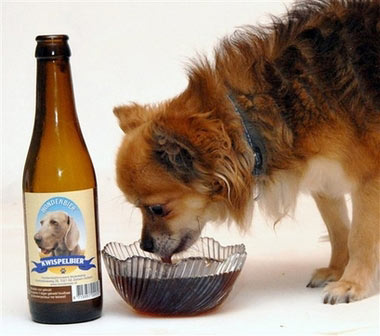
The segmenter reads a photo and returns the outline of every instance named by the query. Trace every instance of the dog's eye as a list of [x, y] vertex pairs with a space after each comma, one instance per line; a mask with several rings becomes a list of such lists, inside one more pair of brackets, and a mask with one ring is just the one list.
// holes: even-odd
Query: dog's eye
[[54, 220], [52, 220], [51, 219], [50, 224], [54, 225], [58, 225], [58, 222]]
[[159, 216], [165, 216], [167, 214], [163, 206], [161, 205], [153, 205], [148, 207], [149, 211], [154, 215]]

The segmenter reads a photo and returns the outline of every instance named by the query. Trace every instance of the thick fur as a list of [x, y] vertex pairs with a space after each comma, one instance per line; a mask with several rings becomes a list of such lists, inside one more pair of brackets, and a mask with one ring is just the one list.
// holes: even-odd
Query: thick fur
[[[316, 270], [308, 286], [312, 287], [326, 285], [324, 303], [348, 302], [361, 299], [369, 295], [378, 273], [379, 265], [380, 177], [380, 7], [379, 1], [305, 1], [296, 4], [283, 19], [275, 18], [269, 28], [245, 27], [223, 41], [216, 49], [214, 63], [202, 58], [193, 64], [189, 71], [189, 86], [179, 96], [155, 106], [130, 105], [114, 108], [121, 127], [126, 133], [117, 157], [117, 182], [129, 201], [141, 208], [143, 215], [142, 245], [165, 258], [191, 245], [198, 237], [204, 225], [209, 221], [234, 220], [243, 230], [250, 224], [254, 200], [276, 222], [294, 209], [299, 192], [309, 192], [314, 198], [328, 229], [332, 246], [332, 255], [328, 267]], [[253, 176], [254, 157], [245, 137], [241, 121], [227, 95], [232, 94], [242, 110], [248, 124], [260, 133], [265, 145], [265, 175]], [[353, 207], [352, 224], [349, 223], [344, 196], [351, 193]], [[161, 205], [163, 210], [159, 215], [152, 212], [151, 205]]]

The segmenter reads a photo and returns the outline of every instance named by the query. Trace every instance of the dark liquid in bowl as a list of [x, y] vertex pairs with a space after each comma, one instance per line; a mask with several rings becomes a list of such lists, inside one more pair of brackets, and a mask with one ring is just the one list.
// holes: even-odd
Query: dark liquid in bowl
[[153, 279], [135, 278], [116, 276], [111, 278], [116, 288], [123, 288], [123, 298], [136, 310], [143, 313], [158, 315], [192, 315], [201, 313], [210, 310], [223, 302], [231, 290], [234, 282], [241, 271], [235, 271], [211, 276], [188, 278], [166, 279]]

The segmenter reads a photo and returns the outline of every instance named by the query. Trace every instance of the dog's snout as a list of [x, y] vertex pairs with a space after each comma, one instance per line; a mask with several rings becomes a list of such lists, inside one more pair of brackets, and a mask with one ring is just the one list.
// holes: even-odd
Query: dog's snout
[[154, 252], [154, 242], [153, 238], [149, 235], [145, 236], [144, 236], [141, 241], [140, 244], [141, 249], [147, 252]]
[[42, 239], [42, 236], [41, 235], [37, 233], [34, 237], [34, 239], [37, 244], [40, 243], [41, 243]]

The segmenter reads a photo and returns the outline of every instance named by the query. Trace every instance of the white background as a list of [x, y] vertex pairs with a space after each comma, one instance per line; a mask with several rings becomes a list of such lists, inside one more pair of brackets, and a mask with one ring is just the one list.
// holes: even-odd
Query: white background
[[21, 178], [33, 126], [35, 103], [35, 81], [36, 63], [34, 58], [35, 36], [42, 34], [63, 33], [69, 35], [72, 54], [71, 61], [78, 117], [98, 176], [101, 244], [114, 240], [130, 243], [139, 238], [141, 216], [125, 202], [114, 181], [114, 164], [116, 151], [122, 136], [112, 112], [114, 105], [135, 101], [142, 103], [155, 102], [180, 93], [186, 86], [185, 68], [189, 60], [199, 53], [211, 54], [219, 39], [241, 25], [266, 22], [269, 14], [285, 13], [285, 4], [276, 1], [226, 2], [143, 2], [116, 3], [96, 2], [66, 3], [50, 2], [2, 2], [2, 118], [1, 125], [2, 223], [2, 334], [161, 334], [338, 334], [379, 335], [379, 294], [357, 303], [331, 306], [321, 304], [322, 290], [305, 288], [313, 269], [327, 265], [330, 251], [329, 244], [318, 239], [326, 234], [322, 221], [311, 199], [305, 196], [301, 197], [295, 216], [285, 220], [274, 229], [256, 211], [252, 231], [243, 237], [233, 228], [208, 226], [203, 234], [220, 240], [224, 245], [245, 242], [248, 252], [248, 257], [244, 270], [228, 300], [216, 311], [202, 316], [190, 318], [148, 318], [135, 314], [118, 296], [104, 271], [104, 313], [102, 319], [82, 324], [58, 326], [40, 325], [30, 321], [26, 297]]

